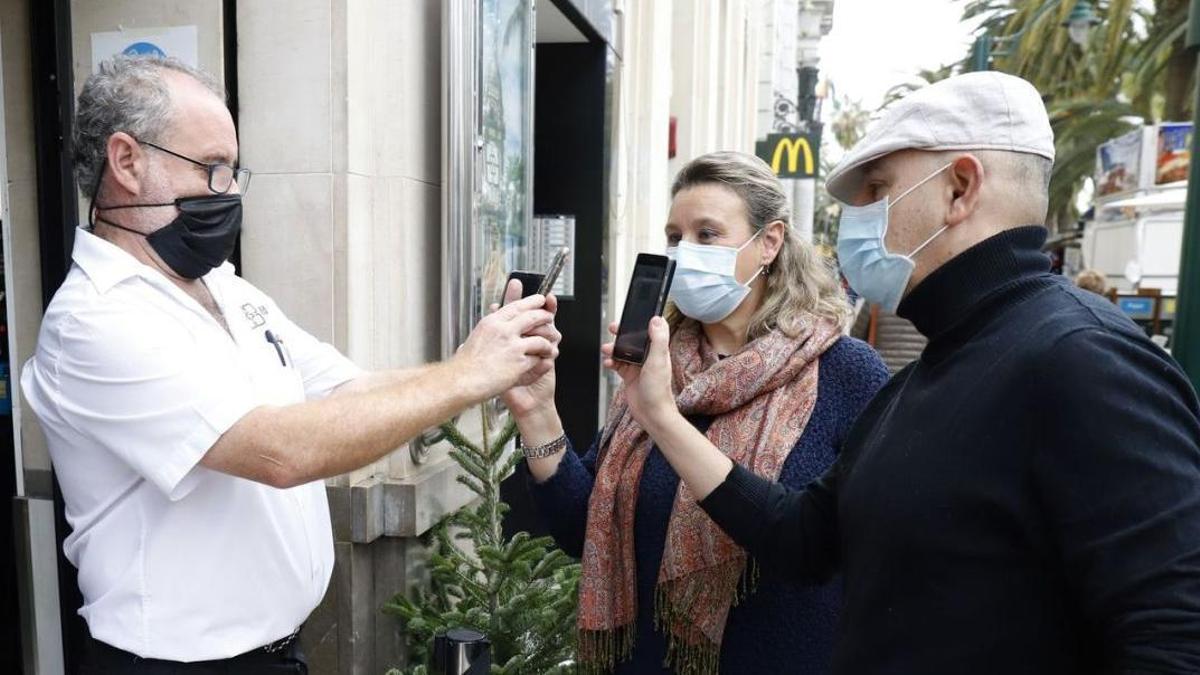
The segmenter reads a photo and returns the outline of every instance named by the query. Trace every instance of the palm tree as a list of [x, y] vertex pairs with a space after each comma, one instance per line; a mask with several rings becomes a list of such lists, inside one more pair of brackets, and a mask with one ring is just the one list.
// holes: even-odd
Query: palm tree
[[[823, 147], [828, 148], [830, 136], [842, 150], [849, 150], [865, 135], [872, 113], [863, 107], [861, 102], [844, 96], [839, 97], [835, 96], [833, 100], [833, 116], [830, 124], [825, 133]], [[814, 242], [822, 253], [833, 258], [837, 243], [840, 206], [828, 192], [823, 181], [819, 181], [815, 197], [814, 232]], [[835, 158], [827, 151], [823, 150], [820, 154], [820, 175], [827, 176], [835, 166]]]
[[937, 69], [923, 69], [918, 71], [914, 80], [894, 86], [886, 93], [882, 107], [886, 107], [915, 91], [923, 87], [948, 78], [957, 73], [962, 68], [957, 64], [943, 66]]
[[833, 102], [833, 115], [831, 127], [834, 138], [842, 149], [848, 150], [858, 143], [864, 134], [871, 117], [870, 111], [863, 108], [861, 102], [844, 97], [836, 97]]
[[[1050, 225], [1075, 221], [1075, 197], [1094, 168], [1096, 147], [1139, 124], [1191, 118], [1194, 62], [1184, 48], [1188, 0], [1156, 0], [1152, 9], [1132, 0], [1103, 0], [1096, 5], [1104, 21], [1084, 48], [1074, 44], [1060, 27], [1075, 6], [1075, 0], [968, 0], [963, 19], [981, 21], [979, 31], [994, 36], [1002, 48], [992, 67], [1020, 76], [1032, 82], [1043, 95], [1055, 133], [1058, 157], [1051, 181]], [[1058, 7], [1042, 11], [1051, 2]]]

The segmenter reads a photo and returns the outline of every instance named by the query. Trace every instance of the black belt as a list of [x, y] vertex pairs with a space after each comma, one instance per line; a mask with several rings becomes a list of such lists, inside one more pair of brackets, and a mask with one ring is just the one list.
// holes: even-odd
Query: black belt
[[274, 672], [304, 674], [308, 672], [306, 660], [299, 649], [298, 631], [290, 635], [245, 653], [226, 659], [187, 663], [156, 659], [145, 659], [89, 637], [81, 675], [87, 675], [135, 673], [153, 675], [195, 675]]

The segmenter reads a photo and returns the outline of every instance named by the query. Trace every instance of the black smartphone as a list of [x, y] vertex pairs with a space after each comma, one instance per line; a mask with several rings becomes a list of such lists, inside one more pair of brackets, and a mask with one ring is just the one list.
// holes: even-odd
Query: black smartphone
[[676, 263], [665, 255], [638, 254], [613, 349], [613, 359], [638, 365], [644, 363], [649, 347], [649, 323], [653, 317], [662, 315], [668, 297]]
[[505, 304], [505, 298], [509, 283], [514, 279], [519, 280], [522, 285], [522, 298], [528, 297], [537, 293], [542, 284], [545, 275], [534, 272], [517, 270], [510, 273], [507, 281], [501, 294], [501, 305]]
[[522, 282], [522, 299], [535, 294], [546, 295], [551, 291], [565, 265], [566, 258], [570, 251], [568, 247], [563, 247], [556, 254], [545, 274], [526, 271], [515, 271], [511, 272], [502, 292], [501, 305], [505, 304], [504, 295], [507, 291], [508, 283], [515, 279]]

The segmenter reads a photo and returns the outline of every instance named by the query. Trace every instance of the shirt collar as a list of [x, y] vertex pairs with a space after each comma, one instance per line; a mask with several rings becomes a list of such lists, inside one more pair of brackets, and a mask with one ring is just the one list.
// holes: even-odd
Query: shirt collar
[[[140, 277], [150, 280], [167, 280], [161, 272], [139, 261], [126, 251], [86, 229], [78, 228], [75, 233], [72, 259], [89, 278], [99, 293], [103, 294], [121, 282], [134, 277]], [[234, 274], [234, 267], [230, 262], [226, 262], [204, 277], [216, 274]]]

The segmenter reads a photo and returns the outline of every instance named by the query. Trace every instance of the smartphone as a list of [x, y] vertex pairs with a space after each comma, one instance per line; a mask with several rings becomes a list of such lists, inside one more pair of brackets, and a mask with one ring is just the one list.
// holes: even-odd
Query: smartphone
[[562, 247], [556, 254], [551, 263], [545, 275], [538, 293], [544, 295], [548, 295], [554, 286], [565, 265], [566, 259], [571, 250], [566, 247]]
[[[546, 295], [551, 291], [565, 265], [566, 258], [570, 251], [568, 247], [563, 247], [556, 254], [545, 274], [527, 271], [515, 271], [511, 272], [505, 285], [503, 294], [507, 292], [508, 283], [515, 279], [522, 282], [522, 299], [535, 294]], [[501, 305], [504, 305], [504, 297], [501, 297]]]
[[675, 261], [659, 254], [638, 254], [613, 349], [613, 359], [638, 365], [644, 363], [649, 347], [649, 323], [653, 317], [662, 315], [669, 293], [675, 269]]
[[510, 273], [501, 295], [501, 305], [505, 304], [505, 298], [508, 286], [511, 281], [515, 279], [520, 281], [522, 285], [522, 291], [521, 298], [528, 297], [537, 293], [542, 284], [544, 277], [541, 273], [517, 270]]

